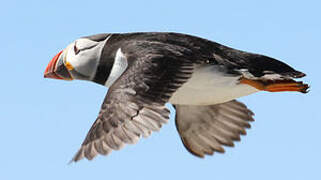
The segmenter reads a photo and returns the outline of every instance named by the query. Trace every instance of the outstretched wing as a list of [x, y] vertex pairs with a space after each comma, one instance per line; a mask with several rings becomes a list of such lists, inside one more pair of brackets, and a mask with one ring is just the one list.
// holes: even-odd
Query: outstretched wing
[[182, 141], [187, 150], [198, 157], [204, 157], [205, 154], [212, 155], [215, 151], [220, 152], [224, 152], [223, 145], [228, 146], [234, 146], [233, 141], [239, 141], [241, 134], [246, 134], [245, 128], [250, 128], [249, 122], [255, 120], [251, 117], [254, 115], [243, 103], [233, 100], [228, 102], [220, 104], [205, 106], [176, 105], [176, 125]]
[[164, 106], [174, 91], [190, 78], [193, 70], [193, 64], [188, 60], [182, 58], [175, 47], [168, 47], [168, 45], [156, 44], [158, 47], [151, 48], [154, 44], [147, 44], [141, 43], [143, 52], [139, 51], [139, 44], [135, 44], [136, 51], [124, 51], [127, 59], [130, 65], [127, 69], [115, 82], [110, 88], [102, 105], [99, 115], [89, 131], [81, 147], [72, 160], [77, 161], [85, 157], [90, 160], [94, 158], [97, 154], [107, 155], [113, 150], [119, 150], [126, 144], [133, 144], [137, 142], [141, 136], [146, 137], [150, 135], [152, 131], [158, 131], [164, 123], [168, 122], [170, 111]]

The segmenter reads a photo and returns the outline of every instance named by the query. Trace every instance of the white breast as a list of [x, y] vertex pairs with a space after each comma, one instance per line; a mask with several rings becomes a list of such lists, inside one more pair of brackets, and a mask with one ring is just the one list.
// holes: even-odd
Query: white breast
[[173, 104], [204, 105], [216, 104], [226, 102], [234, 99], [240, 97], [248, 95], [257, 92], [258, 90], [248, 85], [243, 84], [239, 84], [239, 80], [240, 76], [229, 76], [222, 72], [218, 66], [208, 65], [196, 65], [192, 77], [175, 92], [170, 99], [169, 102]]

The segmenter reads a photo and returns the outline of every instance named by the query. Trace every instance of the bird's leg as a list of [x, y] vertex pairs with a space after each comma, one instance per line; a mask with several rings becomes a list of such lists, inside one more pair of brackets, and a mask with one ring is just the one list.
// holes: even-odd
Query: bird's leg
[[306, 90], [309, 88], [308, 84], [304, 84], [302, 81], [298, 81], [298, 82], [291, 79], [283, 80], [256, 80], [248, 79], [243, 77], [240, 79], [240, 83], [249, 85], [259, 90], [267, 91], [272, 92], [292, 91], [303, 92], [301, 93], [305, 93], [309, 92]]

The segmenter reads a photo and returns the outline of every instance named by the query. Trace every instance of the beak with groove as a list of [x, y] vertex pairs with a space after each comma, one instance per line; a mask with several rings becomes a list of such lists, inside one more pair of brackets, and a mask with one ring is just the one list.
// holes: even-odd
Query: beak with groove
[[57, 55], [54, 56], [47, 66], [44, 73], [44, 77], [47, 78], [59, 79], [66, 80], [73, 80], [73, 79], [64, 62], [63, 57], [64, 59], [63, 53], [64, 55], [64, 51], [60, 51]]

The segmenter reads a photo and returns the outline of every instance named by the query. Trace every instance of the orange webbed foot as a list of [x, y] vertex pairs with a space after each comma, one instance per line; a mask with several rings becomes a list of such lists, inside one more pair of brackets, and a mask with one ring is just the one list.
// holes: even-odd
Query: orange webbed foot
[[309, 85], [307, 84], [305, 84], [301, 81], [296, 81], [291, 79], [281, 80], [253, 80], [242, 77], [240, 80], [240, 83], [249, 85], [259, 90], [260, 90], [272, 92], [294, 91], [303, 93], [307, 93], [308, 91]]

